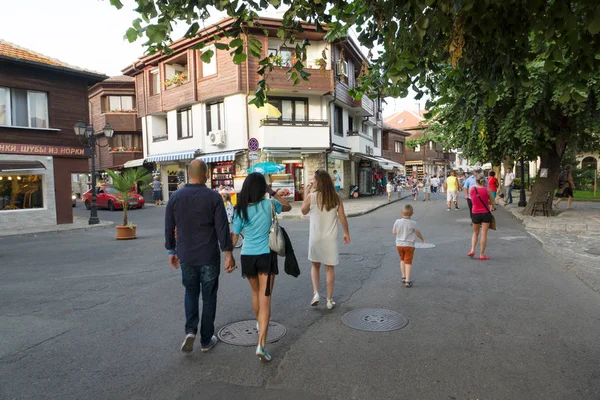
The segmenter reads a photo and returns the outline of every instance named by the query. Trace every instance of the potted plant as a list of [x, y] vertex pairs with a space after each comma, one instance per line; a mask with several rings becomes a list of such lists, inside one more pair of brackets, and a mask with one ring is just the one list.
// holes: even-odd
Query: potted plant
[[127, 169], [122, 173], [110, 170], [104, 171], [112, 178], [112, 186], [118, 193], [117, 197], [121, 202], [123, 209], [123, 224], [116, 226], [117, 235], [116, 239], [120, 240], [136, 238], [136, 226], [128, 220], [127, 212], [129, 203], [128, 200], [130, 194], [138, 183], [148, 183], [152, 178], [151, 174], [147, 172], [144, 168], [130, 168], [132, 169]]

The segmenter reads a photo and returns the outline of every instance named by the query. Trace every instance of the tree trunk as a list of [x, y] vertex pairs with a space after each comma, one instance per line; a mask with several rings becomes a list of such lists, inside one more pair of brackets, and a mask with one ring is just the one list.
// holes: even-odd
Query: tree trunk
[[[551, 203], [554, 192], [557, 187], [557, 181], [560, 170], [560, 165], [565, 146], [563, 145], [558, 141], [549, 149], [540, 155], [540, 167], [537, 173], [536, 179], [532, 189], [532, 192], [525, 208], [524, 214], [529, 215], [535, 202], [544, 200], [545, 192], [551, 192]], [[547, 169], [547, 173], [546, 177], [539, 176]]]

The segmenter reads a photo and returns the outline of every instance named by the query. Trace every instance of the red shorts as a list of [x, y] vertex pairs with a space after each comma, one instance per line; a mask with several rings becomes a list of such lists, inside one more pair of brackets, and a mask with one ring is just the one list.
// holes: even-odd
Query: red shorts
[[406, 264], [412, 264], [415, 249], [414, 247], [406, 246], [396, 246], [397, 250], [401, 261], [402, 261]]

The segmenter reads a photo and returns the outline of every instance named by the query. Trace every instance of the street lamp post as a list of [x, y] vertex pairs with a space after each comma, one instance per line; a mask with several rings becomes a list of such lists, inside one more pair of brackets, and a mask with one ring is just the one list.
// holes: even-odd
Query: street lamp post
[[527, 204], [525, 190], [525, 186], [524, 165], [524, 161], [522, 155], [520, 158], [521, 185], [520, 186], [520, 197], [518, 205], [520, 207], [526, 207]]
[[[96, 203], [96, 185], [95, 162], [96, 134], [92, 125], [91, 124], [86, 127], [82, 121], [80, 121], [74, 125], [74, 131], [78, 137], [84, 137], [88, 139], [87, 142], [91, 152], [91, 195], [90, 216], [88, 222], [89, 225], [99, 224], [100, 221], [98, 217]], [[113, 136], [114, 131], [108, 122], [102, 130], [108, 141]], [[108, 146], [108, 142], [103, 146], [99, 145], [100, 147], [104, 147]]]

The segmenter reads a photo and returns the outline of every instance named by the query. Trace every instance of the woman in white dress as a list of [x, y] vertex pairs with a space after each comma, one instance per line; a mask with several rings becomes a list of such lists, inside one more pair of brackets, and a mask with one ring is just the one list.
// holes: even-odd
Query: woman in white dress
[[[308, 257], [312, 264], [311, 274], [314, 294], [311, 303], [312, 307], [318, 305], [320, 300], [319, 292], [320, 272], [320, 267], [323, 263], [326, 268], [327, 296], [327, 308], [331, 310], [337, 305], [332, 299], [335, 277], [334, 267], [339, 263], [338, 236], [338, 220], [342, 225], [344, 232], [343, 240], [345, 244], [350, 244], [350, 237], [348, 225], [342, 201], [335, 189], [331, 178], [328, 172], [324, 170], [317, 170], [312, 181], [305, 190], [306, 195], [301, 210], [304, 216], [310, 213], [310, 229]], [[313, 186], [315, 190], [311, 193]]]

